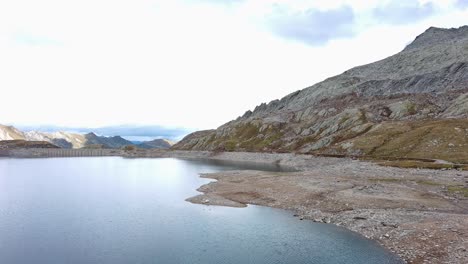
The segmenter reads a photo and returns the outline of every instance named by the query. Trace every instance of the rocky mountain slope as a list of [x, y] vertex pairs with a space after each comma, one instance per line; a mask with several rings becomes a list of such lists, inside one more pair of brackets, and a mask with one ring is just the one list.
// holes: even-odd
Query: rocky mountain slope
[[[119, 136], [107, 137], [103, 136], [99, 136], [93, 133], [84, 134], [64, 132], [55, 132], [51, 133], [34, 131], [23, 132], [12, 126], [8, 126], [0, 125], [0, 141], [5, 140], [39, 141], [48, 142], [56, 146], [63, 148], [120, 148], [129, 145], [134, 145], [133, 143]], [[168, 141], [159, 140], [144, 142], [141, 144], [145, 148], [170, 148]]]
[[24, 133], [21, 131], [12, 126], [8, 126], [0, 125], [0, 140], [9, 140], [24, 139], [25, 137]]
[[432, 158], [460, 162], [468, 162], [468, 78], [468, 25], [454, 29], [430, 28], [418, 37], [400, 53], [379, 61], [351, 69], [337, 76], [332, 77], [305, 89], [292, 93], [279, 100], [257, 106], [253, 111], [248, 111], [241, 117], [225, 124], [215, 130], [200, 131], [189, 135], [173, 147], [174, 149], [195, 150], [289, 152], [380, 157]]
[[142, 143], [137, 145], [137, 147], [145, 149], [167, 149], [171, 148], [174, 144], [173, 142], [166, 139], [154, 139], [156, 140], [142, 142]]
[[94, 145], [101, 145], [103, 149], [104, 148], [120, 148], [124, 146], [131, 145], [133, 143], [119, 136], [108, 137], [98, 136], [92, 132], [87, 134], [84, 135], [86, 143], [85, 146]]

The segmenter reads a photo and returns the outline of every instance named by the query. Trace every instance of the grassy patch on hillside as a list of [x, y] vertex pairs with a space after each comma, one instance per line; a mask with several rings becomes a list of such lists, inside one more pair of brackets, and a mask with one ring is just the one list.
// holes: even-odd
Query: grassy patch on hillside
[[434, 186], [445, 186], [445, 184], [427, 180], [415, 180], [400, 178], [372, 178], [368, 181], [375, 182], [395, 183], [406, 182], [414, 182], [421, 185]]
[[378, 182], [393, 183], [397, 183], [405, 181], [405, 179], [397, 178], [372, 178], [367, 180], [370, 180], [368, 181], [374, 182]]
[[240, 139], [249, 139], [253, 137], [256, 137], [259, 133], [259, 127], [256, 125], [251, 123], [247, 123], [237, 126], [236, 129], [235, 138]]
[[244, 123], [236, 126], [233, 131], [229, 136], [218, 138], [212, 137], [205, 143], [212, 145], [217, 146], [217, 149], [223, 151], [249, 151], [253, 152], [276, 151], [282, 147], [282, 143], [281, 139], [285, 134], [278, 128], [271, 126], [260, 133], [260, 125], [252, 123]]
[[[388, 157], [393, 157], [415, 159], [439, 159], [462, 164], [468, 164], [468, 120], [462, 119], [456, 120], [409, 121], [391, 122], [385, 122], [380, 124], [374, 129], [357, 137], [350, 140], [353, 144], [353, 149], [358, 150], [364, 155], [376, 159]], [[382, 165], [415, 168], [419, 167], [438, 168], [451, 167], [444, 164], [422, 164], [414, 162], [393, 162]]]
[[464, 196], [464, 197], [468, 197], [468, 189], [467, 187], [459, 186], [449, 186], [447, 189], [449, 193], [454, 194], [460, 194]]
[[395, 161], [390, 161], [380, 162], [377, 164], [384, 166], [394, 167], [405, 168], [409, 168], [440, 169], [454, 169], [459, 168], [459, 166], [452, 164], [445, 164], [430, 162], [426, 162], [410, 160], [397, 160]]
[[418, 180], [415, 182], [422, 185], [437, 186], [442, 186], [445, 184], [437, 183], [432, 181], [426, 180]]

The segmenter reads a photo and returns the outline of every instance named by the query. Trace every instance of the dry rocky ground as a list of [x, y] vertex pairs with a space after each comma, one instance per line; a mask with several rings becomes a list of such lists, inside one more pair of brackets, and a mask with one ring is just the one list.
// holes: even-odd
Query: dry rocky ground
[[199, 191], [205, 193], [187, 200], [199, 204], [243, 207], [249, 204], [255, 204], [291, 210], [300, 218], [343, 226], [376, 241], [399, 255], [409, 263], [468, 263], [468, 172], [455, 170], [405, 169], [379, 166], [373, 163], [347, 159], [303, 156], [297, 156], [298, 161], [292, 161], [289, 154], [278, 154], [276, 162], [285, 165], [295, 165], [301, 171], [289, 172], [233, 171], [202, 175], [201, 176], [218, 180], [200, 187]]

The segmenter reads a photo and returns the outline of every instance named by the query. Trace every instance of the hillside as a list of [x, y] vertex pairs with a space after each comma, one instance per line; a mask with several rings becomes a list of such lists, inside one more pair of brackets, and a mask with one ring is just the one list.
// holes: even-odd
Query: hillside
[[25, 137], [23, 133], [14, 127], [12, 126], [8, 126], [0, 125], [0, 140], [9, 140], [24, 139]]
[[143, 143], [136, 145], [140, 148], [147, 149], [167, 149], [171, 148], [174, 144], [173, 142], [166, 139], [154, 139], [156, 140], [141, 142]]
[[0, 141], [0, 149], [4, 149], [25, 148], [59, 148], [59, 147], [48, 142], [42, 141], [36, 141], [16, 140], [3, 140], [5, 141]]
[[93, 133], [89, 133], [84, 135], [86, 143], [85, 146], [93, 145], [100, 145], [104, 148], [120, 148], [127, 145], [131, 145], [133, 143], [119, 136], [108, 137], [98, 136]]
[[377, 62], [353, 68], [337, 76], [332, 77], [305, 89], [292, 93], [279, 100], [257, 106], [253, 111], [248, 111], [241, 117], [225, 124], [215, 130], [200, 131], [189, 135], [173, 147], [174, 149], [189, 150], [285, 152], [383, 157], [428, 158], [443, 159], [456, 162], [468, 162], [468, 67], [468, 25], [455, 29], [429, 28], [402, 51], [397, 54]]

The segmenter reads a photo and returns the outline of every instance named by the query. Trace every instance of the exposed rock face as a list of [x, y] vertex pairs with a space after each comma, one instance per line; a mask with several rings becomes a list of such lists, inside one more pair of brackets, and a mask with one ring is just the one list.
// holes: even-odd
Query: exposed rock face
[[452, 153], [463, 153], [456, 161], [468, 161], [468, 66], [468, 25], [457, 29], [430, 28], [418, 37], [401, 52], [383, 60], [357, 67], [305, 89], [292, 93], [281, 99], [259, 105], [252, 111], [248, 111], [241, 117], [214, 130], [193, 133], [174, 146], [173, 149], [194, 150], [249, 151], [277, 151], [309, 153], [390, 156], [424, 158], [432, 158], [441, 151], [446, 154], [437, 156], [442, 159], [454, 160]]

